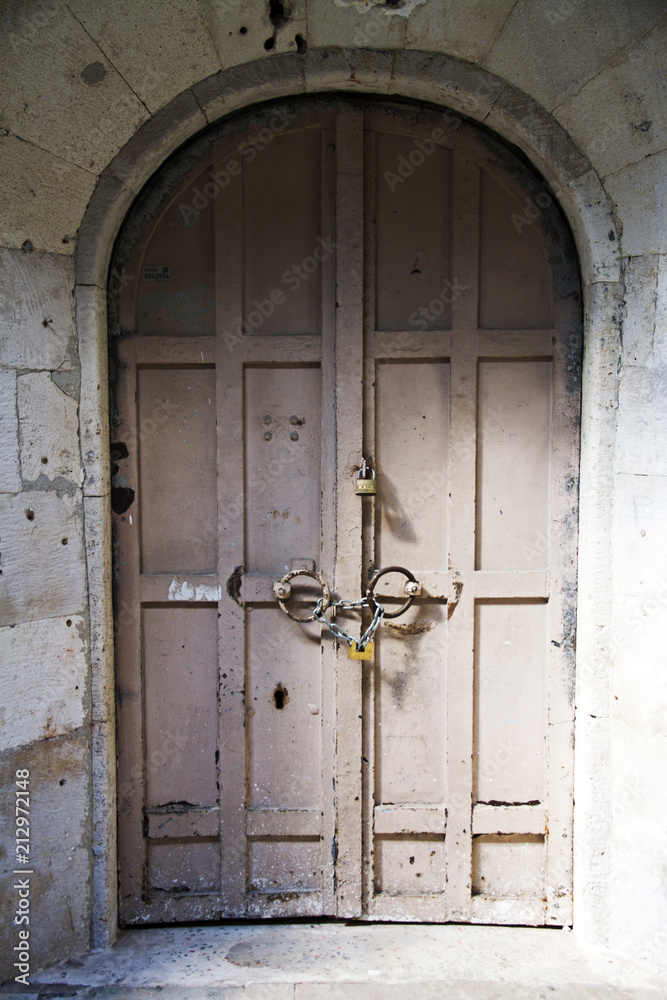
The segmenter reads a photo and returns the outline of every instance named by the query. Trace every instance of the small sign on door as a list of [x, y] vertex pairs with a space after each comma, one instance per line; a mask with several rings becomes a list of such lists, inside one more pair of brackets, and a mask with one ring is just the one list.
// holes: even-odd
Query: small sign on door
[[143, 267], [143, 280], [150, 281], [166, 282], [170, 281], [170, 265], [152, 265]]

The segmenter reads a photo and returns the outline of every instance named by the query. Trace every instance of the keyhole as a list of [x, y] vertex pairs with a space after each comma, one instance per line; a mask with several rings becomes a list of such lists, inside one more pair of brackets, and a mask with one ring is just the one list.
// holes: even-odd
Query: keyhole
[[289, 700], [287, 689], [280, 682], [273, 693], [273, 698], [276, 709], [281, 710], [285, 707]]

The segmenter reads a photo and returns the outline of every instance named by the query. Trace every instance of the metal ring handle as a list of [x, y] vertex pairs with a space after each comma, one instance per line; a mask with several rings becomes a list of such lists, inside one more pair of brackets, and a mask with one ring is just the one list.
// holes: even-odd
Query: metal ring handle
[[[375, 573], [368, 585], [366, 592], [366, 597], [369, 603], [370, 608], [374, 613], [378, 605], [374, 598], [374, 589], [381, 577], [387, 574], [396, 572], [405, 575], [409, 582], [417, 582], [415, 576], [410, 571], [403, 567], [399, 566], [390, 566]], [[397, 611], [389, 613], [385, 609], [383, 617], [386, 619], [391, 619], [399, 617], [409, 609], [414, 601], [415, 595], [410, 595], [407, 601]]]
[[[296, 569], [289, 572], [281, 579], [280, 583], [287, 584], [296, 577], [305, 576], [313, 579], [322, 587], [322, 612], [325, 612], [330, 605], [331, 599], [330, 589], [323, 576], [312, 570], [306, 569]], [[278, 603], [282, 611], [293, 620], [302, 623], [312, 622], [316, 620], [315, 614], [306, 617], [297, 615], [293, 613], [287, 608], [284, 600], [278, 599]]]

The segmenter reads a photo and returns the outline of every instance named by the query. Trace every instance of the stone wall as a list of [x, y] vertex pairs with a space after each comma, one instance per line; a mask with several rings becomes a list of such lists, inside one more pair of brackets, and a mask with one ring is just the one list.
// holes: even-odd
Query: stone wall
[[[113, 684], [110, 622], [104, 289], [112, 241], [135, 194], [168, 153], [203, 126], [238, 107], [281, 94], [331, 90], [401, 94], [455, 107], [521, 146], [557, 192], [578, 241], [586, 287], [587, 344], [584, 390], [577, 709], [575, 927], [581, 936], [657, 967], [667, 953], [659, 928], [667, 926], [667, 674], [662, 640], [667, 617], [667, 377], [667, 217], [664, 204], [667, 151], [667, 14], [662, 0], [596, 2], [588, 0], [291, 0], [67, 0], [6, 0], [1, 4], [0, 201], [0, 651], [2, 687], [3, 846], [8, 873], [13, 870], [14, 832], [8, 821], [16, 769], [30, 769], [35, 867], [32, 885], [33, 969], [112, 940], [115, 928]], [[2, 880], [2, 924], [12, 948], [13, 874]]]

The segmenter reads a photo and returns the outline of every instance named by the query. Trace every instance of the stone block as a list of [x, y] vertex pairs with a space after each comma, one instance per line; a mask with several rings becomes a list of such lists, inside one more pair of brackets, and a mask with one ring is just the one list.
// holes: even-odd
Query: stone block
[[76, 273], [77, 284], [96, 285], [106, 291], [109, 265], [114, 242], [123, 220], [135, 196], [133, 190], [113, 176], [110, 170], [106, 170], [100, 177], [88, 205], [80, 226], [77, 240]]
[[0, 495], [0, 538], [2, 542], [2, 574], [0, 578], [0, 625], [13, 625], [23, 622], [82, 613], [87, 606], [81, 503], [74, 497], [51, 492], [31, 491], [15, 495]]
[[623, 255], [667, 254], [667, 150], [662, 150], [605, 178], [605, 187], [623, 224]]
[[350, 49], [403, 49], [409, 24], [415, 16], [416, 8], [425, 0], [409, 0], [408, 4], [393, 8], [383, 3], [359, 3], [352, 0], [341, 0], [337, 3], [332, 3], [328, 0], [308, 0], [308, 43], [310, 48], [321, 48], [332, 47]]
[[667, 146], [667, 88], [659, 82], [656, 73], [667, 50], [667, 21], [663, 23], [634, 46], [626, 48], [607, 66], [578, 92], [554, 111], [555, 116], [569, 132], [574, 140], [586, 153], [602, 177]]
[[[622, 287], [618, 284], [593, 283], [585, 288], [585, 328], [596, 332], [585, 340], [583, 375], [583, 401], [581, 422], [582, 444], [581, 462], [577, 653], [577, 705], [579, 710], [597, 716], [609, 716], [609, 682], [613, 652], [612, 639], [612, 540], [610, 528], [612, 522], [614, 486], [613, 459], [616, 436], [618, 384], [617, 371], [619, 344], [618, 316], [622, 301]], [[596, 720], [583, 719], [586, 725]]]
[[[89, 883], [91, 872], [89, 783], [90, 779], [90, 747], [87, 739], [79, 733], [43, 741], [2, 755], [0, 761], [2, 815], [6, 817], [14, 812], [16, 770], [29, 770], [30, 812], [30, 869], [29, 883], [31, 972], [79, 955], [89, 948], [90, 920], [90, 894]], [[0, 929], [1, 950], [0, 979], [14, 977], [12, 950], [17, 941], [17, 929], [12, 922], [18, 899], [13, 872], [15, 856], [14, 827], [4, 822], [1, 833], [3, 864], [2, 887], [0, 891]]]
[[34, 483], [42, 477], [50, 483], [64, 480], [77, 486], [81, 485], [83, 478], [79, 448], [78, 421], [78, 403], [59, 389], [47, 372], [22, 375], [17, 379], [20, 440], [21, 472], [25, 484]]
[[55, 369], [76, 363], [76, 340], [73, 309], [74, 266], [72, 259], [54, 254], [26, 253], [20, 250], [2, 249], [0, 253], [0, 364], [8, 367], [46, 369]]
[[110, 173], [138, 194], [153, 173], [166, 158], [199, 130], [205, 128], [207, 121], [192, 92], [188, 90], [171, 101], [168, 105], [157, 112], [141, 127], [116, 156], [110, 165]]
[[112, 5], [96, 3], [92, 0], [72, 0], [67, 5], [111, 63], [150, 111], [159, 109], [195, 82], [219, 70], [220, 65], [216, 51], [196, 0], [144, 0], [139, 8], [135, 0], [115, 0]]
[[13, 5], [4, 25], [3, 73], [13, 84], [4, 94], [2, 124], [14, 134], [97, 175], [149, 115], [148, 110], [64, 3], [59, 0], [45, 0], [38, 5]]
[[664, 8], [653, 0], [637, 0], [631, 4], [609, 4], [602, 6], [595, 0], [563, 0], [546, 6], [541, 0], [526, 0], [514, 6], [499, 35], [483, 60], [482, 65], [530, 94], [549, 111], [578, 90], [609, 63], [614, 54], [630, 46], [660, 21], [664, 14]]
[[464, 4], [424, 3], [413, 8], [408, 17], [405, 32], [405, 48], [412, 49], [442, 51], [472, 63], [479, 63], [498, 35], [514, 5], [514, 0], [495, 0], [494, 4], [486, 0], [469, 0]]
[[295, 55], [281, 55], [228, 69], [195, 85], [192, 89], [208, 121], [212, 122], [236, 109], [283, 95], [301, 94], [304, 89], [304, 75], [303, 58]]
[[1, 709], [0, 752], [71, 732], [82, 726], [85, 714], [87, 669], [83, 619], [77, 615], [70, 618], [59, 617], [0, 628], [0, 682], [4, 693]]
[[90, 647], [92, 676], [93, 722], [106, 722], [113, 720], [115, 706], [113, 644], [113, 611], [111, 598], [112, 584], [111, 549], [111, 511], [108, 497], [84, 497], [84, 520], [90, 615]]
[[667, 372], [661, 368], [646, 368], [630, 367], [622, 370], [619, 393], [618, 438], [616, 457], [617, 472], [646, 476], [654, 475], [667, 476]]
[[667, 714], [667, 684], [665, 680], [665, 631], [667, 627], [667, 587], [659, 587], [652, 594], [641, 597], [634, 595], [617, 598], [614, 616], [614, 640], [613, 707], [617, 718], [647, 735], [657, 735], [665, 732], [665, 718]]
[[[667, 973], [667, 950], [665, 946], [665, 928], [667, 924], [667, 895], [664, 888], [667, 883], [667, 861], [650, 853], [620, 844], [613, 844], [611, 852], [610, 885], [610, 899], [607, 946], [618, 955], [626, 956], [642, 966], [651, 968], [663, 974]], [[632, 988], [632, 979], [622, 984]]]
[[0, 171], [3, 181], [0, 191], [0, 244], [11, 247], [21, 247], [61, 254], [73, 254], [75, 246], [74, 239], [96, 181], [96, 175], [13, 135], [0, 138]]
[[372, 52], [364, 50], [309, 50], [303, 58], [307, 93], [322, 90], [335, 90], [356, 93], [365, 93], [369, 92], [386, 94], [389, 89], [394, 58], [392, 51]]
[[511, 87], [505, 87], [485, 119], [485, 124], [505, 136], [528, 152], [532, 161], [550, 183], [557, 187], [583, 175], [590, 169], [589, 161], [553, 116], [547, 112], [531, 97]]
[[614, 542], [614, 584], [613, 589], [615, 597], [635, 595], [645, 599], [661, 594], [663, 603], [667, 606], [667, 533], [664, 528], [667, 523], [667, 480], [661, 475], [636, 475], [623, 474], [615, 476], [614, 491], [614, 519], [612, 531]]
[[667, 255], [660, 255], [658, 262], [658, 271], [655, 304], [655, 319], [653, 331], [653, 360], [667, 369]]
[[101, 496], [109, 493], [109, 422], [108, 399], [108, 358], [106, 316], [106, 296], [104, 290], [96, 286], [79, 285], [76, 289], [76, 304], [77, 326], [79, 332], [82, 374], [79, 420], [81, 452], [85, 474], [84, 493], [88, 495]]
[[92, 946], [96, 948], [110, 947], [115, 943], [118, 929], [117, 911], [118, 901], [118, 874], [116, 844], [117, 818], [116, 785], [116, 756], [115, 721], [108, 723], [93, 723], [92, 732], [92, 809], [93, 825], [92, 850], [95, 861], [93, 875]]
[[617, 224], [608, 195], [595, 172], [590, 170], [568, 184], [568, 193], [573, 209], [568, 215], [572, 226], [579, 251], [583, 282], [587, 284], [594, 282], [616, 282], [620, 281], [621, 258]]
[[[662, 307], [658, 308], [657, 297], [661, 257], [654, 255], [629, 258], [625, 264], [625, 286], [626, 313], [623, 328], [623, 353], [622, 362], [624, 366], [649, 366], [653, 364], [654, 356], [654, 338], [655, 328]], [[667, 301], [662, 305], [667, 308]]]
[[447, 107], [481, 120], [485, 118], [505, 87], [504, 83], [485, 71], [445, 55], [403, 50], [395, 53], [389, 93], [433, 102], [435, 93]]
[[20, 493], [21, 485], [18, 445], [18, 425], [16, 395], [16, 374], [11, 371], [1, 371], [0, 376], [0, 493]]
[[656, 787], [656, 776], [667, 774], [667, 734], [647, 733], [617, 721], [612, 724], [611, 755], [612, 784], [611, 788], [612, 824], [612, 837], [615, 842], [660, 857], [667, 863], [667, 788]]
[[201, 0], [200, 5], [204, 21], [216, 47], [222, 68], [228, 68], [259, 59], [271, 58], [277, 54], [297, 51], [297, 35], [304, 39], [307, 45], [313, 45], [307, 34], [306, 0], [289, 0], [283, 3], [284, 18], [275, 24], [270, 20], [269, 3], [249, 3], [245, 0], [227, 0], [223, 5], [216, 0]]

